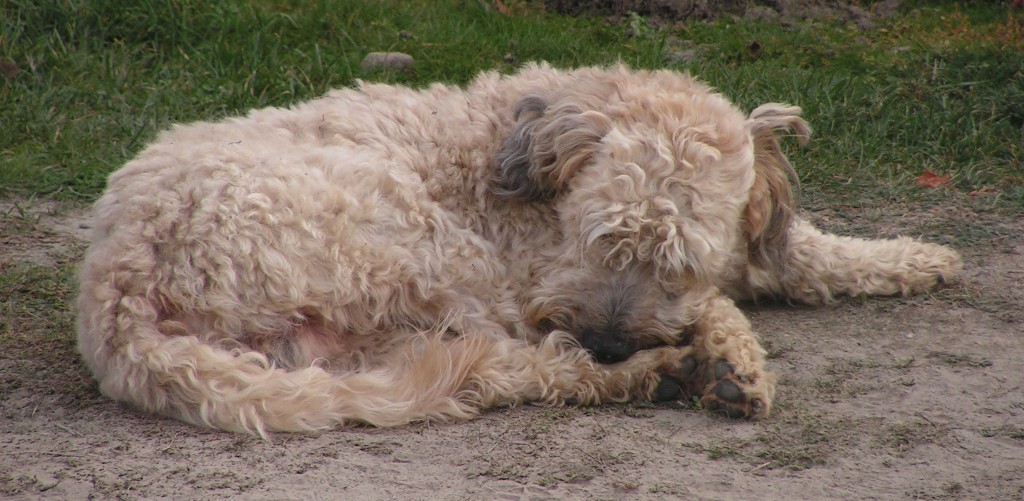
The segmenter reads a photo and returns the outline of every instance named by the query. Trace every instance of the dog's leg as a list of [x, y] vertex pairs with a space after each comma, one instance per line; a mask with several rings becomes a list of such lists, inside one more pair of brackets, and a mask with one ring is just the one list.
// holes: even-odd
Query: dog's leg
[[746, 318], [730, 299], [722, 295], [711, 297], [694, 327], [694, 335], [691, 343], [692, 353], [681, 360], [680, 369], [665, 371], [668, 377], [681, 383], [681, 389], [683, 394], [700, 396], [705, 407], [713, 412], [720, 412], [730, 417], [764, 417], [769, 413], [775, 390], [776, 376], [764, 369], [764, 351]]
[[507, 405], [528, 401], [555, 405], [565, 403], [594, 404], [632, 400], [671, 400], [698, 395], [707, 409], [733, 417], [762, 418], [769, 413], [775, 390], [776, 376], [764, 370], [764, 353], [746, 318], [730, 299], [718, 294], [710, 299], [694, 327], [692, 342], [686, 346], [667, 346], [639, 351], [623, 362], [608, 365], [596, 363], [589, 352], [581, 349], [566, 335], [552, 334], [538, 346], [522, 344], [518, 341], [508, 340], [517, 347], [501, 351], [498, 360], [485, 364], [488, 370], [479, 374], [478, 384], [490, 390], [480, 392], [488, 397], [481, 400], [484, 407]]
[[871, 240], [837, 236], [821, 232], [806, 221], [797, 221], [788, 230], [788, 244], [771, 269], [762, 270], [751, 268], [749, 279], [756, 293], [782, 296], [792, 300], [808, 303], [826, 302], [838, 295], [887, 295], [920, 293], [941, 283], [954, 281], [961, 271], [962, 265], [958, 254], [947, 247], [906, 238]]
[[638, 352], [623, 362], [608, 365], [596, 363], [588, 352], [582, 349], [567, 335], [556, 331], [538, 345], [532, 345], [516, 340], [504, 340], [489, 349], [490, 355], [481, 357], [466, 393], [481, 407], [505, 406], [525, 402], [555, 405], [570, 403], [585, 405], [633, 400], [670, 400], [697, 395], [707, 408], [734, 417], [764, 417], [769, 411], [775, 387], [775, 376], [764, 371], [762, 350], [746, 319], [729, 299], [719, 295], [711, 300], [704, 314], [695, 327], [693, 343], [688, 346], [666, 346]]
[[[543, 405], [588, 405], [635, 400], [674, 400], [702, 392], [711, 387], [703, 374], [698, 373], [699, 360], [707, 357], [691, 346], [667, 346], [640, 351], [625, 361], [614, 364], [601, 364], [594, 361], [590, 353], [583, 349], [567, 334], [556, 330], [537, 345], [513, 339], [500, 340], [488, 348], [487, 356], [473, 357], [478, 361], [458, 400], [483, 408], [509, 406], [525, 402]], [[455, 354], [464, 349], [453, 346], [449, 349]]]

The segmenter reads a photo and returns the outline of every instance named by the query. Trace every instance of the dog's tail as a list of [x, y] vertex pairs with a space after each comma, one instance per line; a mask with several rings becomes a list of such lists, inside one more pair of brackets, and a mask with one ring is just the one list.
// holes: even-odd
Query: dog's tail
[[488, 360], [504, 356], [498, 350], [509, 348], [483, 336], [456, 341], [441, 339], [441, 334], [419, 336], [385, 368], [333, 373], [314, 364], [292, 370], [276, 367], [263, 353], [206, 342], [180, 323], [164, 321], [165, 313], [152, 291], [132, 290], [126, 279], [132, 272], [111, 270], [97, 258], [87, 258], [80, 274], [82, 291], [77, 302], [79, 351], [100, 383], [100, 392], [117, 400], [129, 402], [147, 411], [174, 417], [199, 425], [266, 436], [267, 431], [317, 431], [358, 423], [380, 426], [395, 426], [427, 419], [469, 418], [477, 412], [482, 396], [474, 392], [474, 372]]
[[754, 143], [754, 167], [756, 176], [744, 216], [745, 231], [748, 237], [751, 258], [758, 261], [769, 259], [770, 249], [779, 249], [785, 245], [785, 237], [793, 219], [796, 197], [795, 192], [799, 187], [798, 175], [782, 150], [777, 134], [781, 132], [792, 132], [801, 144], [805, 144], [811, 132], [809, 125], [800, 117], [801, 108], [775, 103], [761, 105], [750, 113], [747, 123]]

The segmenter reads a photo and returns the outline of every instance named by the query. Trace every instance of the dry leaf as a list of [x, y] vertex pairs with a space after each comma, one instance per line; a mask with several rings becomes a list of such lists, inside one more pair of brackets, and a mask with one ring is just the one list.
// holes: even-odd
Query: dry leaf
[[943, 186], [947, 184], [951, 181], [951, 177], [947, 175], [938, 175], [930, 171], [926, 171], [918, 177], [915, 183], [918, 186], [929, 188], [935, 188]]

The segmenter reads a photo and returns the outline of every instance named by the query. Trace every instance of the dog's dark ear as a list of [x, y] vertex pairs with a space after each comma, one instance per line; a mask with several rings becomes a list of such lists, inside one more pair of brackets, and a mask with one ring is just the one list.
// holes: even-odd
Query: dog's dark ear
[[770, 257], [772, 249], [780, 250], [785, 245], [786, 235], [794, 215], [795, 196], [792, 183], [798, 183], [796, 172], [780, 147], [776, 133], [792, 131], [802, 145], [807, 142], [811, 129], [800, 116], [801, 108], [771, 103], [759, 107], [750, 114], [748, 121], [754, 143], [755, 160], [754, 165], [756, 177], [750, 193], [744, 216], [744, 230], [747, 236], [750, 258], [763, 265]]
[[604, 115], [595, 111], [584, 112], [572, 105], [550, 106], [541, 98], [536, 96], [526, 96], [518, 102], [514, 114], [517, 124], [513, 132], [504, 142], [495, 159], [496, 169], [493, 191], [500, 196], [530, 200], [546, 200], [562, 189], [575, 172], [588, 162], [597, 150], [601, 139], [611, 128], [611, 121]]

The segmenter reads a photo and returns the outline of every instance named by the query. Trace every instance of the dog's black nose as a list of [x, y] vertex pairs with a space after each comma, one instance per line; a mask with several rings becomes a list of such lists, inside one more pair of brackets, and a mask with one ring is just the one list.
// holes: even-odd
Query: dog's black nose
[[627, 359], [638, 350], [637, 346], [629, 339], [628, 335], [613, 327], [607, 327], [603, 329], [584, 329], [581, 335], [580, 342], [583, 348], [589, 351], [597, 362], [607, 364], [620, 362]]

